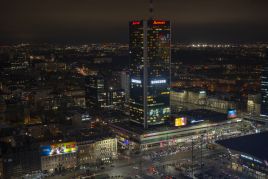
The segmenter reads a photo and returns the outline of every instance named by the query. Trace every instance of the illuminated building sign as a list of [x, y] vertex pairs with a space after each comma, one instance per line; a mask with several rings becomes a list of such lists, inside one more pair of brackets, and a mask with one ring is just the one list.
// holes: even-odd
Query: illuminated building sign
[[168, 91], [166, 92], [161, 92], [161, 95], [166, 95], [171, 93]]
[[166, 24], [166, 21], [158, 20], [154, 20], [153, 23], [155, 25], [162, 25]]
[[125, 139], [123, 143], [126, 145], [130, 144], [129, 143], [129, 140]]
[[237, 113], [235, 109], [230, 109], [230, 111], [229, 109], [227, 114], [228, 116], [227, 115], [228, 119], [232, 119], [237, 117]]
[[64, 154], [73, 153], [77, 151], [77, 146], [75, 142], [68, 142], [66, 143], [53, 144], [51, 145], [43, 146], [39, 147], [41, 148], [41, 155], [44, 156], [49, 156], [60, 155]]
[[175, 121], [175, 126], [179, 127], [180, 126], [185, 126], [187, 123], [187, 119], [184, 117], [179, 117], [181, 118], [176, 118]]
[[262, 164], [263, 162], [257, 159], [250, 156], [241, 154], [240, 157], [241, 155], [241, 159], [242, 158], [253, 161], [254, 162], [256, 162]]
[[131, 79], [131, 81], [132, 83], [141, 84], [141, 80], [133, 79]]
[[166, 80], [164, 79], [160, 80], [153, 80], [152, 79], [151, 84], [162, 84], [166, 83]]
[[132, 25], [140, 25], [140, 21], [134, 21], [133, 20]]
[[190, 124], [191, 122], [191, 124], [203, 122], [205, 120], [191, 120]]

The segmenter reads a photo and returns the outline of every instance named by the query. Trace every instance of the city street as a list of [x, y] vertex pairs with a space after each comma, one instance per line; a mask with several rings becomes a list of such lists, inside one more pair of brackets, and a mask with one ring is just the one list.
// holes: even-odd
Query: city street
[[[52, 179], [60, 178], [64, 179], [82, 176], [88, 171], [92, 174], [101, 175], [100, 178], [110, 177], [125, 178], [160, 178], [164, 176], [173, 176], [182, 178], [182, 174], [192, 176], [192, 143], [189, 137], [186, 143], [164, 147], [146, 151], [136, 154], [132, 153], [128, 155], [119, 154], [118, 159], [111, 164], [107, 164], [97, 168], [95, 167], [90, 167], [81, 169], [75, 172], [68, 172], [63, 176], [48, 177]], [[201, 173], [200, 167], [201, 159], [204, 166], [202, 170], [204, 172], [213, 173], [218, 176], [224, 175], [225, 171], [232, 172], [227, 166], [230, 164], [226, 158], [222, 158], [223, 155], [228, 155], [227, 150], [217, 145], [214, 149], [208, 149], [206, 146], [206, 142], [212, 142], [216, 139], [220, 139], [232, 137], [249, 134], [254, 132], [250, 124], [246, 121], [242, 122], [236, 123], [230, 127], [220, 129], [217, 133], [218, 137], [210, 139], [206, 137], [203, 138], [202, 147], [202, 155], [201, 152], [201, 138], [196, 138], [193, 142], [193, 149], [194, 147], [193, 156], [194, 174], [196, 175]], [[221, 164], [218, 164], [218, 160], [222, 160]], [[234, 173], [232, 174], [238, 176], [240, 174]]]
[[[174, 165], [177, 163], [182, 163], [186, 161], [189, 163], [192, 157], [190, 150], [185, 152], [181, 152], [176, 154], [177, 155], [172, 155], [164, 157], [159, 157], [159, 159], [154, 161], [145, 159], [140, 155], [135, 155], [130, 157], [126, 156], [119, 156], [119, 159], [112, 164], [103, 166], [104, 168], [97, 170], [92, 170], [92, 168], [88, 168], [89, 170], [98, 174], [107, 174], [111, 177], [114, 176], [131, 177], [135, 177], [142, 176], [146, 178], [151, 176], [154, 178], [161, 178], [161, 176], [167, 175], [176, 176], [180, 175], [180, 172], [171, 167], [167, 167], [170, 165]], [[207, 158], [211, 156], [215, 156], [217, 154], [225, 152], [223, 149], [212, 150], [204, 149], [203, 152], [203, 158]], [[48, 177], [51, 178], [59, 178], [66, 179], [71, 177], [78, 176], [86, 171], [83, 169], [76, 172], [66, 173], [65, 176], [60, 176]], [[153, 166], [160, 169], [154, 174], [148, 172], [148, 169]], [[198, 150], [194, 150], [195, 160], [199, 160], [200, 151]], [[163, 168], [166, 167], [166, 169]]]

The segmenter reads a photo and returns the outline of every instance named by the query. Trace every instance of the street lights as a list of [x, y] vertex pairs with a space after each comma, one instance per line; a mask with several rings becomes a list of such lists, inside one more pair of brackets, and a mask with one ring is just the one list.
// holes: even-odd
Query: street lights
[[192, 169], [192, 176], [194, 179], [194, 167], [193, 169], [194, 165], [194, 160], [193, 162], [194, 158], [194, 150], [193, 152], [194, 148], [194, 146], [193, 135], [191, 140], [193, 141], [191, 142], [192, 146], [191, 149], [192, 147], [192, 152], [191, 150], [192, 154], [192, 167], [191, 165]]
[[140, 166], [139, 170], [140, 168], [140, 174], [142, 177], [142, 151], [143, 151], [141, 147], [140, 148], [140, 152], [139, 157], [140, 157], [140, 161], [139, 161], [140, 163], [139, 168]]
[[200, 158], [201, 162], [201, 173], [203, 177], [203, 139], [204, 135], [202, 133], [201, 138], [201, 145], [200, 143], [201, 147], [201, 160]]

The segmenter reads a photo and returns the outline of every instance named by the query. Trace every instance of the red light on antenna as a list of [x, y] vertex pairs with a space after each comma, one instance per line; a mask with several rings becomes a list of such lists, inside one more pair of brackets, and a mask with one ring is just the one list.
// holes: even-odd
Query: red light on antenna
[[154, 20], [153, 23], [155, 25], [162, 25], [166, 24], [166, 21], [158, 20]]
[[140, 21], [134, 21], [133, 20], [132, 25], [139, 25], [140, 23]]

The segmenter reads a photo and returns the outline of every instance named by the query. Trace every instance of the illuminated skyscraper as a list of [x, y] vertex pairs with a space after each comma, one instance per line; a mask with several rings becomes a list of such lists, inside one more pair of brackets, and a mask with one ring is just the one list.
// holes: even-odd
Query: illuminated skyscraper
[[99, 75], [91, 75], [86, 77], [85, 82], [85, 86], [86, 104], [89, 109], [91, 109], [96, 110], [107, 105], [106, 95], [105, 90], [104, 83], [104, 79], [102, 75], [98, 74]]
[[[268, 116], [268, 63], [266, 62], [265, 63], [263, 66], [261, 77], [261, 112], [260, 110], [261, 115], [266, 116]], [[266, 61], [267, 61], [268, 60], [266, 57]]]
[[165, 20], [159, 20], [149, 19], [151, 20], [133, 21], [129, 22], [129, 42], [130, 64], [130, 119], [134, 122], [141, 124], [146, 128], [151, 125], [162, 124], [169, 118], [170, 114], [170, 69], [171, 47], [170, 49], [171, 41], [171, 33], [170, 22]]

